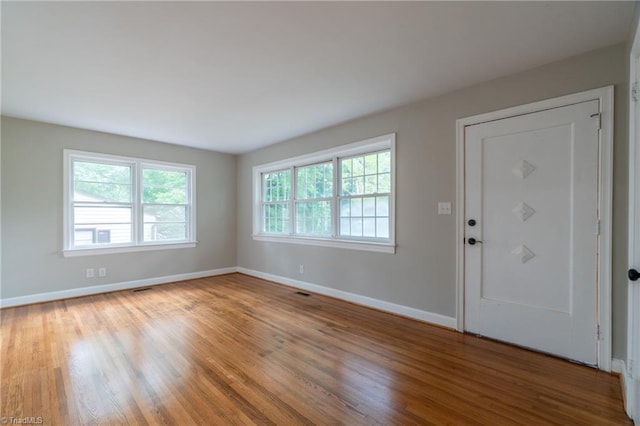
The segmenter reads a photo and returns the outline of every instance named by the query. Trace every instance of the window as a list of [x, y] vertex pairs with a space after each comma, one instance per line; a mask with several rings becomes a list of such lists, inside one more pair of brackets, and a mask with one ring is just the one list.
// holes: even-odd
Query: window
[[324, 163], [295, 168], [296, 183], [295, 216], [296, 229], [295, 233], [299, 235], [307, 235], [332, 236], [332, 223], [331, 219], [333, 196], [333, 162]]
[[281, 170], [263, 174], [262, 178], [263, 182], [262, 186], [263, 190], [263, 228], [266, 233], [289, 234], [289, 203], [291, 195], [291, 177], [290, 170]]
[[368, 250], [395, 253], [394, 222], [394, 165], [395, 135], [391, 134], [308, 155], [254, 167], [254, 239], [266, 241], [277, 241]]
[[391, 153], [389, 149], [380, 152], [357, 156], [345, 159], [340, 159], [341, 179], [340, 196], [340, 236], [389, 239], [389, 203], [391, 192]]
[[133, 158], [66, 150], [64, 154], [65, 166], [65, 206], [64, 210], [65, 230], [65, 256], [176, 247], [195, 246], [195, 208], [193, 198], [195, 183], [195, 166], [150, 161]]

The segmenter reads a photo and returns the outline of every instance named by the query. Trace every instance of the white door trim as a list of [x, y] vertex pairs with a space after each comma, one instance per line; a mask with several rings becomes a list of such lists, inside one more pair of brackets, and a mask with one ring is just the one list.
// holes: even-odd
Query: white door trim
[[611, 371], [611, 313], [612, 309], [611, 288], [611, 259], [612, 213], [613, 155], [613, 85], [601, 88], [519, 106], [456, 120], [457, 193], [456, 224], [456, 237], [457, 245], [456, 262], [457, 302], [456, 311], [457, 331], [464, 332], [464, 253], [465, 187], [465, 168], [464, 145], [465, 127], [468, 126], [570, 105], [592, 100], [599, 100], [601, 119], [600, 142], [599, 197], [600, 232], [598, 266], [598, 323], [600, 327], [600, 339], [598, 346], [598, 368], [605, 371]]
[[[640, 302], [640, 285], [629, 282], [628, 292], [627, 331], [627, 369], [621, 372], [625, 389], [625, 401], [627, 414], [639, 425], [640, 421], [640, 377], [637, 364], [640, 357], [640, 310], [638, 306]], [[640, 105], [629, 95], [629, 194], [628, 198], [629, 206], [628, 233], [629, 237], [628, 246], [628, 268], [637, 267], [638, 252], [640, 248], [636, 245], [635, 236], [637, 231], [635, 225], [640, 219], [640, 211], [636, 207], [639, 201], [635, 195], [640, 191], [636, 186], [640, 176], [640, 127], [638, 117]], [[633, 43], [630, 52], [629, 88], [633, 88], [639, 79], [640, 73], [638, 65], [640, 54], [640, 21], [632, 31], [634, 31]]]

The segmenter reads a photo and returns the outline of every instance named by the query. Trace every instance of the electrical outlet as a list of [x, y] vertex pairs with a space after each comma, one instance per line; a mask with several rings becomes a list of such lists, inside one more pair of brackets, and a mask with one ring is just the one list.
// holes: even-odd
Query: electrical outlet
[[305, 265], [301, 264], [299, 266], [299, 274], [302, 275], [304, 274], [304, 266]]
[[438, 214], [441, 215], [451, 215], [451, 203], [449, 202], [439, 202], [438, 205]]
[[107, 275], [107, 269], [105, 267], [101, 267], [100, 269], [99, 267], [98, 273], [99, 277], [106, 277]]
[[87, 268], [86, 271], [86, 278], [94, 278], [95, 274], [94, 268]]

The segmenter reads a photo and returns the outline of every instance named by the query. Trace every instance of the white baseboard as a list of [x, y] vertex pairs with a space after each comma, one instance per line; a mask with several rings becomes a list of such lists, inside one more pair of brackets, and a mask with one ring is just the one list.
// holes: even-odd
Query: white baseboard
[[612, 359], [611, 364], [611, 372], [619, 374], [621, 383], [622, 394], [625, 408], [628, 406], [627, 402], [627, 398], [626, 375], [627, 375], [625, 363], [623, 360], [617, 359]]
[[452, 329], [456, 329], [456, 319], [454, 318], [393, 303], [319, 285], [262, 272], [241, 267], [237, 267], [237, 272], [271, 281], [288, 286], [309, 291], [316, 293], [333, 297], [357, 304], [423, 321]]
[[615, 358], [611, 360], [611, 371], [618, 374], [623, 375], [626, 371], [625, 363], [623, 360], [617, 359], [616, 360]]
[[456, 319], [454, 318], [368, 297], [306, 282], [240, 267], [230, 267], [219, 269], [152, 278], [116, 283], [71, 289], [10, 298], [0, 299], [0, 308], [5, 308], [78, 297], [155, 285], [226, 274], [237, 272], [272, 281], [285, 285], [333, 297], [365, 306], [434, 324], [453, 329], [456, 329]]
[[218, 269], [159, 277], [116, 283], [71, 289], [10, 298], [0, 299], [0, 308], [12, 307], [31, 304], [78, 297], [142, 287], [200, 278], [237, 272], [237, 267], [231, 267]]
[[635, 392], [631, 388], [633, 385], [633, 381], [629, 375], [624, 361], [619, 359], [612, 359], [611, 366], [611, 371], [620, 375], [621, 386], [622, 390], [624, 404], [625, 410], [629, 417], [633, 418], [633, 411], [638, 409], [634, 405], [632, 400], [632, 396]]

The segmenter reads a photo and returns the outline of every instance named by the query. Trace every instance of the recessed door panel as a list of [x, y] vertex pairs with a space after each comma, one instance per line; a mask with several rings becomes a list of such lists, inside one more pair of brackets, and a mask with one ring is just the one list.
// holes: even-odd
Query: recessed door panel
[[482, 292], [483, 298], [566, 312], [570, 311], [570, 225], [571, 205], [568, 195], [571, 185], [571, 169], [564, 166], [571, 161], [571, 126], [565, 125], [552, 128], [534, 129], [530, 131], [485, 138], [481, 141], [483, 159], [482, 176], [484, 199], [482, 210], [485, 245], [483, 245]]

